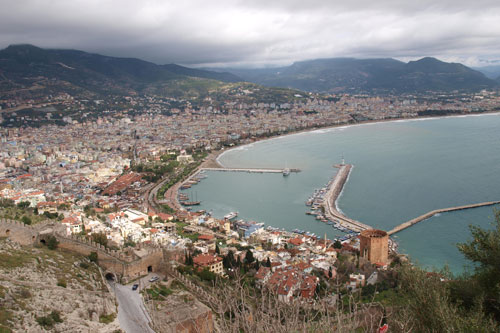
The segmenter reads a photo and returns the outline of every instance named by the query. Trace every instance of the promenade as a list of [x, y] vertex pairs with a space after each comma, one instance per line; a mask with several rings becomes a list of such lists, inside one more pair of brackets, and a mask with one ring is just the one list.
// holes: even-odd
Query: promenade
[[338, 211], [336, 207], [336, 202], [349, 176], [352, 166], [351, 164], [342, 164], [334, 166], [340, 168], [336, 175], [334, 179], [331, 183], [328, 189], [323, 205], [325, 212], [325, 216], [330, 220], [339, 221], [341, 225], [350, 229], [358, 232], [369, 229], [374, 229], [370, 226], [365, 224], [347, 217]]

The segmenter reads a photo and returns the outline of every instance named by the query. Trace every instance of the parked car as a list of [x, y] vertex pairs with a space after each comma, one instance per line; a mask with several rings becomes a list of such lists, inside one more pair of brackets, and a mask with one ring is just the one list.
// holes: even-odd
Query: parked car
[[132, 291], [133, 289], [134, 291], [138, 289], [139, 285], [138, 284], [134, 284], [132, 287]]
[[158, 276], [155, 276], [151, 278], [150, 277], [149, 282], [154, 282], [160, 279], [159, 278]]

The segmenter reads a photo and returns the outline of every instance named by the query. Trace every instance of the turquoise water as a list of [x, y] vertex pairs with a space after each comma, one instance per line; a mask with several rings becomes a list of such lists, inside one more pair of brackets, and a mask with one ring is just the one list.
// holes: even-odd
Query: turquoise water
[[[290, 230], [297, 228], [308, 230], [320, 235], [325, 233], [332, 238], [341, 233], [305, 214], [307, 207], [303, 204], [314, 190], [323, 186], [337, 173], [333, 165], [340, 162], [343, 153], [347, 162], [355, 165], [338, 203], [339, 208], [348, 216], [380, 229], [387, 230], [401, 223], [434, 209], [500, 199], [500, 114], [476, 116], [391, 122], [325, 129], [267, 140], [230, 150], [220, 157], [220, 163], [229, 167], [301, 168], [302, 172], [285, 177], [280, 174], [258, 174], [223, 172], [208, 172], [208, 177], [188, 191], [202, 201], [202, 208], [212, 212], [219, 218], [231, 211], [238, 211], [241, 218], [262, 221], [269, 225]], [[452, 271], [459, 272], [466, 262], [454, 245], [469, 238], [468, 225], [473, 223], [487, 228], [493, 215], [492, 206], [459, 212], [447, 213], [432, 218], [397, 235], [401, 251], [423, 266], [440, 268], [447, 263]]]

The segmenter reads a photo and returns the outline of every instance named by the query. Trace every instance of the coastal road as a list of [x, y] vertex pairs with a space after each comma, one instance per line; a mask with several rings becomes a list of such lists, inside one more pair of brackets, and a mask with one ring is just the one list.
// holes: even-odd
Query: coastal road
[[109, 282], [115, 294], [118, 304], [118, 319], [121, 329], [128, 333], [155, 333], [149, 326], [150, 319], [149, 315], [144, 306], [143, 300], [138, 290], [133, 291], [130, 285], [123, 285], [113, 282]]

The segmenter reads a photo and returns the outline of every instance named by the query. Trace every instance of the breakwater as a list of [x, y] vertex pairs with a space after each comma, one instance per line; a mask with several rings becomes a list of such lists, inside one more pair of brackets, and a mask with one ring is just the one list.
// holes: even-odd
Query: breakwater
[[348, 178], [352, 168], [352, 164], [340, 164], [335, 166], [339, 169], [334, 179], [330, 184], [326, 195], [323, 204], [325, 215], [328, 219], [337, 221], [343, 226], [347, 228], [358, 232], [369, 229], [374, 229], [370, 226], [365, 224], [347, 217], [337, 210], [336, 202], [341, 193], [346, 182]]
[[[222, 167], [224, 168], [202, 168], [199, 170], [216, 171], [238, 172], [259, 173], [283, 173], [283, 169], [261, 168], [228, 168]], [[292, 168], [294, 169], [290, 169], [290, 172], [300, 172], [300, 169]]]
[[388, 235], [392, 235], [403, 230], [408, 228], [418, 223], [428, 219], [437, 214], [442, 213], [462, 210], [495, 205], [500, 203], [500, 201], [493, 201], [489, 202], [486, 202], [474, 204], [446, 208], [434, 210], [408, 221], [403, 223], [388, 231]]

